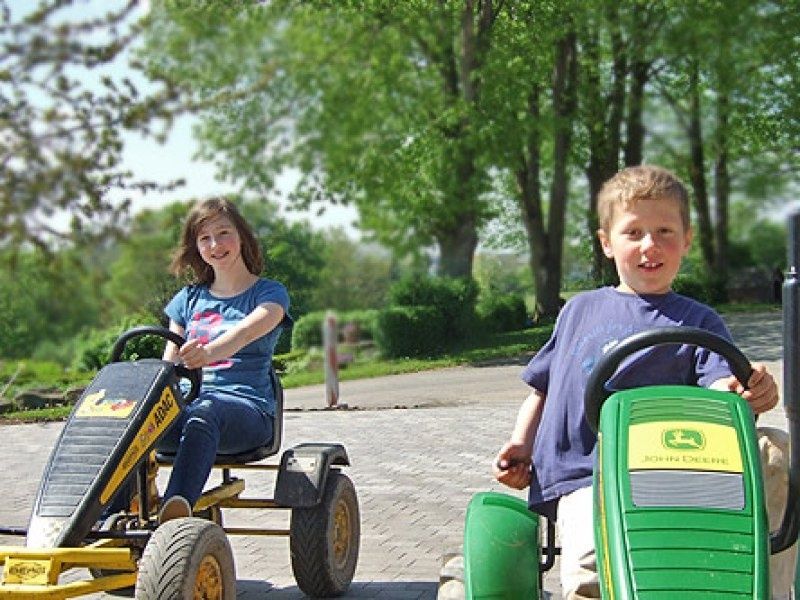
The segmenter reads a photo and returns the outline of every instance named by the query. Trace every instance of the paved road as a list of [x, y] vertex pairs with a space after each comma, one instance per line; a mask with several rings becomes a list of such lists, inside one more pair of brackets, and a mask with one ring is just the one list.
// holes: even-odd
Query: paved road
[[[434, 599], [443, 555], [460, 548], [464, 511], [474, 492], [501, 488], [492, 480], [489, 463], [511, 428], [519, 403], [525, 394], [525, 386], [519, 382], [519, 365], [463, 368], [342, 383], [340, 395], [350, 410], [325, 410], [322, 385], [286, 391], [285, 447], [308, 441], [341, 442], [346, 446], [353, 466], [346, 471], [356, 484], [362, 515], [361, 554], [353, 586], [345, 598]], [[25, 525], [45, 461], [60, 429], [60, 424], [7, 425], [0, 429], [0, 483], [4, 491], [4, 502], [0, 506], [0, 524]], [[278, 538], [233, 537], [232, 542], [236, 558], [239, 598], [302, 598], [291, 573], [287, 539]], [[780, 371], [780, 323], [777, 315], [766, 315], [755, 318], [729, 318], [736, 340], [751, 359], [768, 363], [773, 371]], [[225, 514], [226, 525], [235, 526], [254, 522], [286, 527], [289, 514], [278, 511], [230, 510]], [[271, 496], [272, 483], [268, 476], [247, 476], [246, 496]], [[783, 427], [786, 419], [780, 407], [765, 417], [764, 422]], [[546, 578], [546, 586], [558, 599], [556, 575]], [[13, 538], [2, 538], [1, 543], [21, 543]]]

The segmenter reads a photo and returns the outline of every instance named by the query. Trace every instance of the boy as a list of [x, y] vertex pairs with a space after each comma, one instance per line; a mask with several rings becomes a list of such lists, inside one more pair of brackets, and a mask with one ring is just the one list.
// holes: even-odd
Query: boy
[[[520, 490], [528, 486], [530, 509], [557, 521], [561, 543], [561, 579], [564, 599], [600, 598], [595, 564], [592, 519], [592, 476], [596, 438], [586, 422], [582, 405], [587, 377], [600, 357], [618, 342], [635, 333], [655, 327], [680, 325], [700, 327], [731, 339], [723, 320], [709, 307], [671, 291], [671, 285], [691, 244], [688, 194], [682, 183], [669, 171], [655, 166], [628, 167], [606, 182], [598, 195], [599, 237], [605, 255], [614, 260], [621, 284], [615, 288], [607, 287], [577, 295], [566, 304], [558, 318], [551, 338], [525, 368], [521, 377], [534, 389], [520, 408], [511, 438], [499, 451], [493, 470], [499, 482]], [[747, 392], [732, 375], [726, 362], [714, 353], [694, 347], [669, 345], [648, 349], [623, 366], [609, 383], [612, 390], [656, 384], [695, 384], [739, 393], [757, 414], [772, 409], [778, 402], [777, 384], [763, 365], [754, 365]]]

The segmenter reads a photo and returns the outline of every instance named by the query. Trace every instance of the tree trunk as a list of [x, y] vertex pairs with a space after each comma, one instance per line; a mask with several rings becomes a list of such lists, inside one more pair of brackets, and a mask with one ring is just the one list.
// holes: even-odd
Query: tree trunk
[[437, 272], [439, 276], [458, 277], [471, 277], [475, 251], [478, 243], [477, 229], [473, 219], [464, 219], [453, 228], [437, 236], [437, 241], [440, 251], [440, 257]]
[[699, 242], [704, 265], [708, 273], [713, 273], [715, 258], [713, 243], [713, 230], [710, 216], [709, 201], [705, 175], [705, 161], [703, 145], [703, 136], [701, 120], [701, 106], [699, 72], [699, 67], [696, 60], [692, 60], [688, 67], [690, 86], [689, 95], [690, 104], [688, 132], [690, 151], [689, 175], [695, 198], [698, 221]]
[[609, 5], [604, 16], [611, 32], [612, 46], [612, 79], [610, 89], [606, 92], [602, 87], [600, 74], [595, 67], [601, 63], [596, 32], [589, 32], [584, 45], [589, 58], [586, 62], [589, 66], [584, 76], [586, 87], [584, 96], [587, 104], [587, 128], [589, 132], [589, 158], [586, 173], [589, 189], [589, 201], [587, 213], [587, 224], [592, 243], [592, 279], [599, 284], [614, 284], [618, 282], [613, 263], [604, 254], [596, 233], [599, 226], [597, 211], [598, 194], [604, 182], [618, 171], [621, 140], [621, 132], [625, 103], [625, 86], [627, 70], [627, 59], [619, 27], [618, 13], [615, 6]]
[[642, 161], [645, 130], [643, 122], [644, 98], [644, 90], [649, 77], [649, 63], [635, 60], [631, 69], [631, 78], [626, 126], [627, 136], [624, 151], [624, 166], [633, 166], [640, 165]]
[[[452, 170], [442, 191], [446, 195], [447, 213], [434, 235], [440, 250], [438, 274], [455, 277], [471, 276], [474, 256], [478, 241], [478, 210], [480, 187], [479, 179], [486, 175], [476, 163], [477, 157], [471, 132], [475, 129], [469, 122], [470, 117], [465, 114], [456, 124], [446, 128], [443, 134], [452, 141], [453, 155], [448, 163]], [[454, 40], [446, 46], [442, 68], [445, 93], [453, 107], [465, 104], [473, 109], [478, 106], [480, 98], [480, 70], [490, 43], [490, 32], [496, 15], [493, 3], [467, 0], [461, 17], [460, 32], [460, 54], [457, 59]], [[479, 114], [478, 110], [470, 110], [468, 114]]]
[[650, 62], [641, 59], [645, 55], [647, 31], [652, 31], [654, 25], [651, 21], [649, 10], [641, 3], [636, 2], [632, 8], [632, 23], [629, 55], [631, 59], [630, 72], [631, 77], [629, 87], [626, 123], [626, 140], [624, 148], [624, 166], [635, 166], [641, 164], [643, 156], [643, 149], [645, 130], [643, 119], [645, 90], [650, 74]]
[[718, 284], [715, 287], [721, 301], [727, 301], [727, 290], [724, 284], [727, 280], [728, 266], [728, 235], [729, 213], [730, 178], [728, 167], [728, 122], [729, 100], [727, 92], [720, 92], [717, 99], [717, 118], [715, 139], [716, 155], [714, 172], [715, 192], [715, 259], [714, 274]]

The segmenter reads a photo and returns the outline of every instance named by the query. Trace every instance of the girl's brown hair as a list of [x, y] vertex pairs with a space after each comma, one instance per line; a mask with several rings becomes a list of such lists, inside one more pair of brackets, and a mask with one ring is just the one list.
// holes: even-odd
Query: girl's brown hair
[[263, 259], [260, 245], [251, 228], [230, 199], [222, 197], [215, 197], [196, 203], [190, 211], [183, 226], [180, 244], [176, 250], [170, 265], [170, 271], [178, 277], [182, 276], [189, 269], [194, 277], [194, 284], [209, 285], [214, 281], [214, 271], [202, 258], [197, 248], [197, 237], [200, 229], [208, 221], [221, 215], [230, 219], [237, 231], [241, 241], [241, 254], [246, 267], [253, 275], [260, 275], [263, 269]]

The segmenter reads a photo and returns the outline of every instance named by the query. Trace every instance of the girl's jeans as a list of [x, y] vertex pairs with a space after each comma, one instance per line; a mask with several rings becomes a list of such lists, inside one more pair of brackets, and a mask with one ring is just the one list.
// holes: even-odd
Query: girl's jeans
[[273, 437], [273, 418], [251, 401], [228, 394], [201, 392], [200, 396], [186, 407], [159, 444], [159, 451], [176, 453], [164, 500], [176, 495], [184, 496], [193, 506], [201, 494], [216, 457], [217, 453], [234, 454], [248, 451], [267, 444]]

